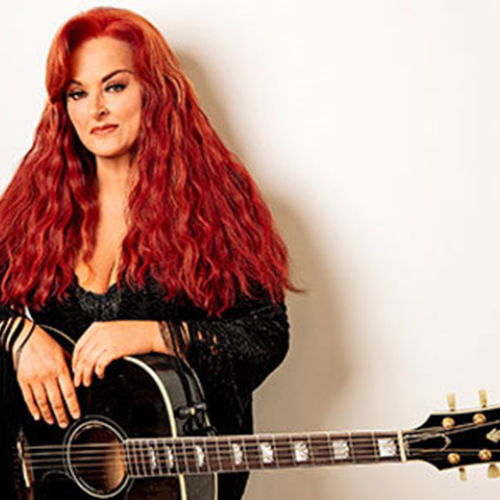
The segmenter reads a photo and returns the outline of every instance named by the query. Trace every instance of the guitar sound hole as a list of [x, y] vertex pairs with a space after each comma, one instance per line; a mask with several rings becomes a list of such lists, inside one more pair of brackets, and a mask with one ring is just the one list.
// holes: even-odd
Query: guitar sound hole
[[75, 480], [83, 489], [89, 490], [95, 494], [109, 494], [121, 488], [127, 476], [123, 447], [119, 435], [109, 426], [100, 422], [86, 423], [74, 433], [68, 444], [68, 454], [69, 466]]

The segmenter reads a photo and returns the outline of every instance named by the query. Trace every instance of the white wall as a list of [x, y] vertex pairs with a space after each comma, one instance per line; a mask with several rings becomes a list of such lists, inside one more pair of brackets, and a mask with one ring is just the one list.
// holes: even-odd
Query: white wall
[[[310, 291], [304, 296], [289, 296], [293, 343], [287, 362], [256, 395], [257, 428], [262, 431], [280, 431], [408, 428], [419, 425], [429, 412], [444, 408], [446, 393], [455, 390], [460, 406], [476, 405], [476, 388], [487, 387], [492, 402], [500, 402], [499, 358], [500, 342], [500, 197], [499, 141], [500, 127], [500, 5], [492, 0], [337, 0], [327, 1], [241, 0], [143, 0], [105, 3], [132, 8], [147, 17], [161, 29], [197, 88], [202, 104], [228, 146], [241, 156], [265, 193], [292, 254], [295, 280]], [[2, 188], [30, 143], [43, 103], [44, 65], [49, 43], [57, 27], [78, 11], [98, 4], [73, 0], [19, 1], [0, 4], [1, 113], [0, 118]], [[455, 472], [439, 474], [425, 464], [254, 473], [246, 499], [382, 500], [498, 498], [500, 484], [486, 479], [485, 467], [469, 469], [470, 482], [461, 485]]]

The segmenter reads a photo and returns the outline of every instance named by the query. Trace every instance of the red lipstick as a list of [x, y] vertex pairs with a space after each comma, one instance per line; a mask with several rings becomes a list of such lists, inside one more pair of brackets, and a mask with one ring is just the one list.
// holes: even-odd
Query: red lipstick
[[110, 133], [115, 130], [118, 126], [118, 125], [109, 124], [101, 126], [92, 128], [91, 130], [91, 134], [101, 135]]

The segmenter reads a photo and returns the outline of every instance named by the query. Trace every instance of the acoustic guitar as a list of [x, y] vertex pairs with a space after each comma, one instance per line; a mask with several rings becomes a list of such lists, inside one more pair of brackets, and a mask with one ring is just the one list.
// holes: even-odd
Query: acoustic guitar
[[[96, 499], [201, 500], [217, 500], [217, 473], [233, 473], [242, 471], [344, 465], [399, 463], [422, 459], [440, 469], [460, 468], [462, 477], [468, 464], [490, 463], [489, 476], [499, 476], [494, 461], [500, 459], [500, 407], [482, 407], [475, 410], [431, 414], [424, 424], [412, 430], [367, 432], [327, 432], [218, 436], [211, 432], [201, 387], [195, 373], [187, 364], [175, 358], [159, 354], [124, 357], [110, 365], [103, 380], [96, 379], [89, 388], [77, 388], [82, 416], [65, 429], [35, 421], [25, 408], [15, 454], [18, 497], [25, 500], [57, 499], [84, 500]], [[70, 350], [72, 342], [65, 334], [44, 325], [65, 348]]]

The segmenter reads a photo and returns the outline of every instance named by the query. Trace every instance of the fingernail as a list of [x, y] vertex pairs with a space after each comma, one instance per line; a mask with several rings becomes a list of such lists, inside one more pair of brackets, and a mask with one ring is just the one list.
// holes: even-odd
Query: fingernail
[[73, 413], [72, 414], [73, 418], [76, 419], [80, 418], [80, 413], [76, 412], [75, 412]]
[[66, 422], [61, 422], [60, 425], [60, 427], [64, 429], [65, 428], [67, 427], [68, 423]]
[[39, 421], [40, 419], [40, 415], [33, 415], [34, 420]]

